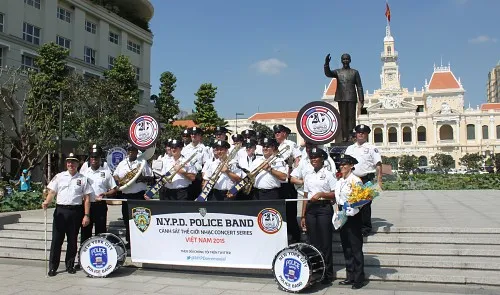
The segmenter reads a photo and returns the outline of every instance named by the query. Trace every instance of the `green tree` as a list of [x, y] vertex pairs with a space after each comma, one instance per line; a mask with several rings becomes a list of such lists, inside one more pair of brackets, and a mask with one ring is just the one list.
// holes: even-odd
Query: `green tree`
[[207, 135], [211, 135], [215, 127], [220, 126], [227, 127], [228, 123], [218, 116], [217, 112], [214, 106], [215, 98], [217, 92], [217, 88], [210, 83], [203, 83], [195, 94], [197, 98], [194, 103], [195, 103], [195, 123], [199, 125], [203, 129]]
[[382, 156], [382, 164], [386, 164], [391, 165], [391, 166], [393, 170], [397, 170], [398, 168], [399, 158], [395, 156], [392, 157]]
[[173, 93], [176, 87], [176, 83], [177, 79], [172, 72], [166, 71], [161, 74], [160, 81], [161, 83], [160, 88], [160, 92], [155, 102], [155, 106], [159, 115], [159, 118], [163, 125], [162, 131], [160, 135], [160, 142], [164, 145], [167, 141], [169, 139], [179, 138], [182, 131], [184, 127], [171, 125], [172, 123], [177, 117], [180, 111], [179, 107], [179, 103], [173, 95]]
[[139, 101], [139, 93], [134, 69], [126, 56], [117, 56], [113, 68], [104, 73], [105, 79], [89, 79], [77, 74], [70, 77], [68, 91], [64, 94], [66, 114], [70, 114], [65, 117], [65, 129], [67, 133], [78, 141], [82, 150], [87, 151], [91, 144], [97, 144], [107, 148], [126, 144], [128, 137], [128, 131], [131, 122], [137, 114], [134, 108]]
[[482, 165], [484, 160], [484, 156], [479, 154], [480, 153], [468, 153], [459, 159], [459, 164], [466, 167], [470, 170], [479, 170]]
[[9, 121], [10, 128], [6, 130], [4, 125], [2, 133], [6, 141], [7, 150], [1, 150], [5, 157], [18, 163], [16, 176], [21, 168], [32, 169], [42, 163], [48, 153], [53, 151], [56, 147], [55, 140], [58, 135], [59, 101], [60, 93], [65, 89], [67, 72], [65, 65], [68, 54], [67, 50], [53, 43], [47, 43], [38, 49], [39, 56], [35, 60], [37, 71], [29, 70], [27, 81], [19, 69], [1, 69], [8, 72], [8, 79], [2, 87], [2, 98], [4, 110]]
[[449, 169], [453, 168], [455, 164], [455, 162], [452, 156], [448, 154], [438, 153], [437, 153], [431, 157], [431, 162], [436, 169], [447, 172], [449, 171]]
[[406, 173], [408, 173], [414, 169], [416, 169], [418, 166], [418, 159], [416, 156], [412, 155], [402, 155], [400, 158], [399, 163], [399, 167]]
[[269, 127], [268, 126], [263, 124], [256, 121], [252, 121], [251, 124], [251, 129], [252, 129], [265, 135], [265, 137], [269, 137], [273, 138], [274, 136], [273, 130]]
[[494, 156], [494, 165], [497, 172], [497, 174], [500, 170], [500, 153], [496, 153]]

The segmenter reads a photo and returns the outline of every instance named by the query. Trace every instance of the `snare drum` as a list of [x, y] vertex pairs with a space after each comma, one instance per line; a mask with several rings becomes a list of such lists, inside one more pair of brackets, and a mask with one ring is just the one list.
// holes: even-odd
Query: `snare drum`
[[79, 260], [82, 270], [90, 277], [106, 277], [124, 264], [127, 255], [127, 251], [124, 243], [120, 237], [110, 233], [103, 233], [88, 239], [81, 246], [79, 253]]
[[320, 251], [313, 246], [303, 243], [299, 243], [291, 245], [277, 253], [273, 261], [273, 273], [280, 289], [290, 292], [298, 292], [322, 280], [325, 273], [325, 264], [324, 259]]

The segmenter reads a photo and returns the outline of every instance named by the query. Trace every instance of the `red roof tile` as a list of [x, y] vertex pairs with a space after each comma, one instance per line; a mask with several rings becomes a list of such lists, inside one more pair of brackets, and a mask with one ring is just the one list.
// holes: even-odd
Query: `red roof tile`
[[447, 71], [445, 72], [434, 72], [431, 78], [431, 80], [429, 84], [429, 90], [453, 89], [461, 88], [460, 85], [456, 79], [451, 71]]
[[288, 112], [275, 112], [261, 113], [257, 113], [248, 118], [248, 121], [269, 120], [284, 119], [295, 119], [297, 116], [298, 112], [296, 111], [292, 111]]
[[335, 95], [336, 93], [337, 85], [337, 81], [334, 77], [330, 82], [326, 91], [325, 95]]
[[481, 108], [482, 111], [493, 110], [500, 110], [500, 103], [484, 103], [486, 104], [482, 104], [480, 108]]
[[183, 126], [189, 128], [196, 126], [197, 126], [193, 120], [177, 120], [172, 123], [172, 125], [177, 126]]

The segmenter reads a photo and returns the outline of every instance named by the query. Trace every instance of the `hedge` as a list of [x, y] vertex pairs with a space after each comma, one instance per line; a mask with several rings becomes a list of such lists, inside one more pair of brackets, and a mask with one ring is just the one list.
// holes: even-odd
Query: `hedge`
[[383, 183], [383, 189], [386, 190], [461, 190], [484, 189], [500, 189], [500, 174], [491, 174], [427, 174], [405, 175], [401, 175], [398, 177], [392, 177], [392, 179], [386, 179]]

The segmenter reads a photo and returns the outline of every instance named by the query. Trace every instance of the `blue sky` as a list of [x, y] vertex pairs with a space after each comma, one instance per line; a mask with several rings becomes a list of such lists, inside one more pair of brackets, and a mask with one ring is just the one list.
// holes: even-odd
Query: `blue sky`
[[[351, 67], [359, 70], [365, 90], [372, 92], [380, 87], [381, 53], [386, 24], [384, 0], [301, 0], [261, 0], [247, 1], [215, 0], [187, 0], [179, 1], [151, 0], [155, 8], [155, 14], [151, 22], [154, 39], [151, 76], [152, 94], [158, 94], [159, 78], [162, 72], [171, 71], [177, 76], [177, 87], [174, 95], [180, 102], [180, 108], [187, 110], [194, 109], [194, 94], [202, 83], [209, 82], [218, 87], [215, 105], [219, 115], [232, 120], [237, 112], [244, 113], [246, 118], [257, 112], [286, 111], [298, 110], [308, 102], [320, 99], [329, 79], [324, 76], [322, 67], [326, 53], [332, 53], [332, 67], [338, 67], [341, 53], [348, 52], [352, 57]], [[498, 27], [500, 0], [445, 0], [419, 1], [393, 0], [389, 2], [391, 10], [391, 30], [396, 42], [395, 49], [399, 52], [402, 87], [421, 89], [425, 79], [430, 79], [434, 64], [450, 64], [455, 76], [460, 77], [466, 91], [465, 101], [473, 106], [486, 102], [485, 90], [488, 72], [500, 61], [500, 35]]]

